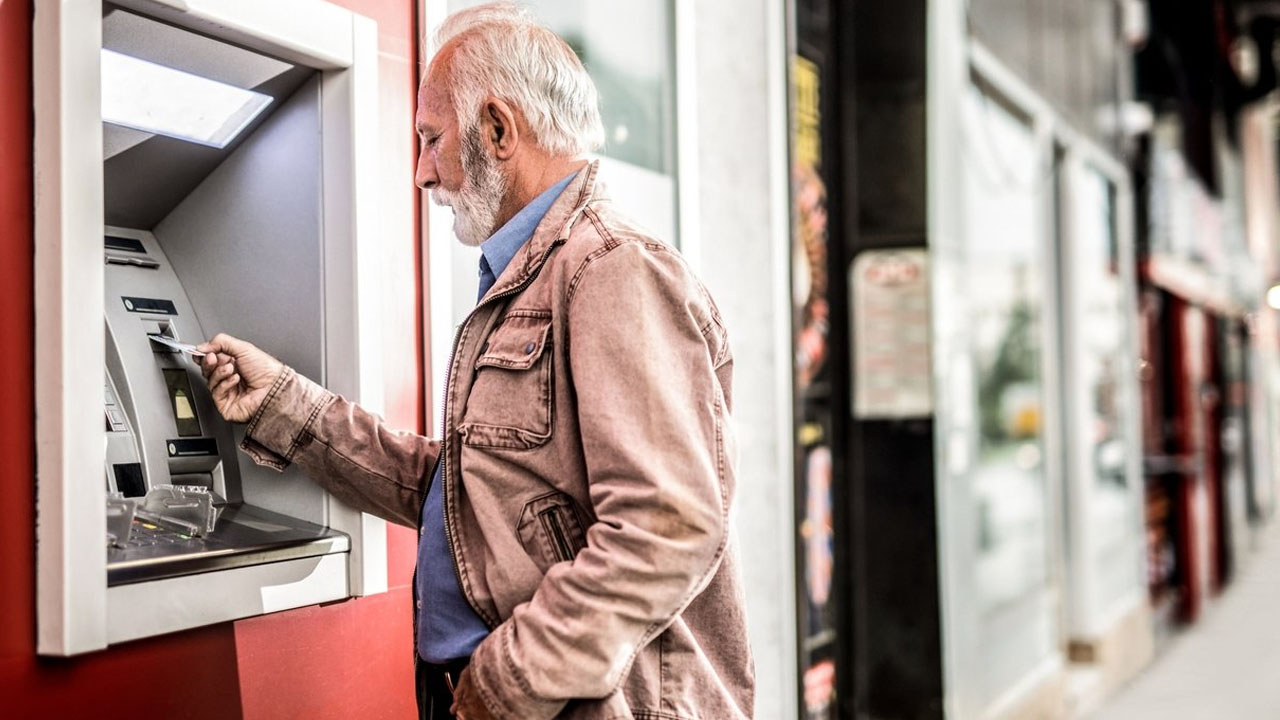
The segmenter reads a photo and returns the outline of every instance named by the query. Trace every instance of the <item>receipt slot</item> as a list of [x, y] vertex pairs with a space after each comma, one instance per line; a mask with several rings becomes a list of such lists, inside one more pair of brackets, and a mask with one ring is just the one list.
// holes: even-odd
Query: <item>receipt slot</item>
[[221, 331], [255, 342], [307, 376], [378, 411], [381, 404], [376, 159], [376, 24], [321, 0], [246, 3], [233, 0], [72, 0], [40, 6], [35, 19], [38, 651], [68, 656], [124, 641], [386, 590], [385, 524], [339, 503], [294, 468], [281, 473], [257, 466], [238, 450], [244, 431], [219, 417], [190, 347]]

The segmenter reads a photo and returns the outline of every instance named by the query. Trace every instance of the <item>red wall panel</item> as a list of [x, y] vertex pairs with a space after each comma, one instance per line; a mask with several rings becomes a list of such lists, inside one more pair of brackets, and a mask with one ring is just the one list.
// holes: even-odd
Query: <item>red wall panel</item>
[[400, 588], [377, 596], [239, 621], [234, 625], [239, 661], [239, 682], [244, 719], [300, 718], [347, 718], [376, 719], [408, 718], [416, 716], [412, 674], [413, 650], [409, 588]]
[[0, 0], [0, 149], [0, 260], [0, 334], [6, 349], [0, 353], [0, 387], [4, 387], [4, 402], [0, 403], [0, 487], [4, 501], [0, 506], [0, 610], [0, 660], [29, 653], [34, 641], [34, 622], [23, 622], [34, 617], [34, 548], [31, 540], [34, 517], [33, 357], [31, 348], [34, 341], [33, 304], [31, 65], [30, 34], [31, 0]]
[[[4, 716], [18, 718], [66, 718], [91, 717], [106, 720], [130, 720], [142, 716], [156, 718], [185, 718], [189, 720], [233, 720], [246, 716], [242, 713], [234, 631], [229, 623], [174, 635], [131, 643], [105, 651], [71, 659], [35, 658], [33, 638], [20, 655], [5, 657], [0, 669], [0, 696], [6, 697]], [[35, 626], [33, 613], [12, 625], [31, 634]]]
[[[0, 221], [0, 336], [6, 344], [0, 355], [0, 382], [5, 398], [0, 407], [0, 618], [0, 691], [6, 717], [187, 718], [407, 718], [413, 716], [411, 641], [408, 580], [416, 547], [412, 530], [392, 527], [388, 533], [390, 593], [250, 619], [132, 643], [73, 659], [43, 659], [35, 656], [34, 442], [33, 307], [31, 0], [0, 0]], [[388, 76], [384, 61], [380, 78], [413, 98], [417, 77], [416, 0], [343, 0], [338, 3], [379, 21], [381, 57], [396, 60], [397, 74]], [[388, 394], [393, 423], [422, 430], [421, 353], [389, 372]], [[418, 199], [407, 173], [404, 189], [415, 205], [414, 231], [410, 237], [387, 238], [387, 242], [409, 244], [418, 258]], [[410, 332], [419, 338], [421, 278], [415, 277], [414, 327], [390, 328], [390, 332]], [[412, 133], [411, 116], [403, 118], [405, 133]]]

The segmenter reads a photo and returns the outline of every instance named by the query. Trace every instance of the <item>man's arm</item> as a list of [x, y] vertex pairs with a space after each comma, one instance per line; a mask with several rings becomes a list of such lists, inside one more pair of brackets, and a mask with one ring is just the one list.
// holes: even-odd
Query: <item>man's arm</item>
[[588, 267], [571, 299], [569, 352], [593, 508], [598, 520], [587, 531], [587, 545], [571, 563], [559, 563], [550, 569], [530, 602], [521, 605], [476, 651], [467, 678], [495, 717], [552, 718], [570, 698], [602, 698], [615, 690], [638, 652], [666, 628], [711, 579], [725, 550], [732, 476], [725, 400], [715, 375], [721, 337], [710, 343], [704, 333], [715, 333], [701, 289], [678, 257], [666, 250], [628, 244], [606, 253]]
[[201, 365], [219, 412], [229, 421], [249, 423], [242, 449], [259, 464], [282, 470], [292, 463], [344, 503], [399, 524], [416, 527], [429, 473], [439, 452], [439, 443], [415, 434], [389, 430], [382, 419], [301, 376], [252, 344], [221, 334], [199, 348], [207, 353]]

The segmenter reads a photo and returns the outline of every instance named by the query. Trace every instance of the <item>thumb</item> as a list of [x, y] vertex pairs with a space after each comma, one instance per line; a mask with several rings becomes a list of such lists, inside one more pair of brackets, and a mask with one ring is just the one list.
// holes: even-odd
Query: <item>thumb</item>
[[197, 346], [198, 350], [205, 353], [220, 353], [229, 355], [233, 357], [238, 357], [254, 347], [247, 342], [223, 333], [219, 333], [211, 339]]

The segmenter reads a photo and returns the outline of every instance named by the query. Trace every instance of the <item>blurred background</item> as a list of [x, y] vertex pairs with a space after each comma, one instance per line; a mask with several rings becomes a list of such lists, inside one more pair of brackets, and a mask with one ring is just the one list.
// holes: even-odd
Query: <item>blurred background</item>
[[[1266, 0], [536, 0], [526, 3], [579, 53], [599, 88], [607, 141], [599, 156], [616, 203], [686, 256], [720, 303], [735, 350], [740, 476], [735, 514], [758, 678], [758, 719], [1280, 718], [1280, 539], [1275, 524], [1280, 418], [1280, 4]], [[385, 587], [272, 613], [262, 611], [55, 658], [36, 651], [37, 601], [34, 394], [37, 287], [33, 186], [44, 165], [31, 152], [43, 99], [75, 84], [39, 60], [59, 46], [38, 25], [45, 0], [0, 0], [0, 328], [13, 352], [0, 353], [0, 378], [12, 392], [0, 408], [1, 570], [0, 686], [24, 716], [241, 718], [412, 718], [409, 611], [414, 532], [386, 527]], [[469, 0], [333, 0], [333, 4], [377, 22], [377, 126], [369, 128], [379, 206], [379, 335], [373, 350], [386, 417], [402, 428], [433, 433], [453, 329], [475, 302], [476, 251], [457, 246], [448, 213], [412, 188], [414, 92], [431, 48], [422, 39]], [[117, 4], [80, 1], [62, 12], [96, 13], [133, 13], [180, 28], [184, 12], [222, 12], [232, 0], [123, 0]], [[273, 0], [272, 9], [288, 14], [296, 0]]]

